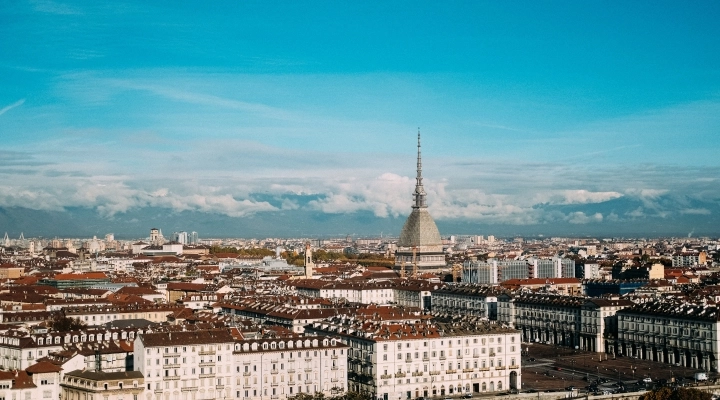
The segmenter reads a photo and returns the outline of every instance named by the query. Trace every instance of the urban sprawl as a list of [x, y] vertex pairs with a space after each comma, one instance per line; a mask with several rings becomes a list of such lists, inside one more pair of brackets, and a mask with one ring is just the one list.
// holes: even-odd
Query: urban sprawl
[[549, 392], [557, 397], [612, 395], [617, 392], [642, 391], [661, 385], [710, 382], [717, 376], [720, 344], [720, 241], [716, 238], [621, 239], [617, 238], [496, 238], [492, 236], [441, 236], [427, 207], [418, 137], [417, 179], [410, 214], [398, 237], [315, 239], [207, 239], [194, 232], [176, 232], [166, 239], [159, 228], [150, 228], [147, 238], [117, 241], [112, 233], [101, 239], [45, 239], [4, 237], [0, 249], [0, 399], [134, 400], [271, 399], [339, 397], [391, 400], [472, 397]]

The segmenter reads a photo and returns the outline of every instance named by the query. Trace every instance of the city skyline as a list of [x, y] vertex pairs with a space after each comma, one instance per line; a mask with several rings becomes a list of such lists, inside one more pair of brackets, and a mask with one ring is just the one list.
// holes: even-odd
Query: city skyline
[[715, 2], [634, 4], [616, 3], [455, 2], [442, 7], [430, 2], [397, 2], [385, 5], [312, 3], [218, 3], [212, 8], [187, 3], [169, 8], [137, 2], [112, 3], [33, 1], [0, 6], [1, 91], [0, 96], [0, 230], [14, 234], [43, 235], [142, 234], [152, 225], [167, 230], [196, 230], [203, 236], [397, 235], [411, 209], [415, 169], [415, 137], [419, 125], [423, 138], [423, 174], [428, 203], [441, 234], [671, 236], [720, 234], [720, 196], [717, 134], [720, 130], [720, 26], [720, 5]]

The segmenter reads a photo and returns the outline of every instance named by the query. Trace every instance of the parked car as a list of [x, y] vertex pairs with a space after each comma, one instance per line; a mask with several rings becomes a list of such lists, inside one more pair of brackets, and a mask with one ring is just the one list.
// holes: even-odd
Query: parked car
[[466, 393], [463, 395], [463, 399], [464, 398], [468, 399], [473, 397], [472, 393], [468, 393], [470, 392]]
[[650, 377], [646, 377], [644, 378], [643, 378], [642, 382], [645, 383], [652, 383], [652, 379]]
[[576, 388], [576, 387], [571, 385], [572, 386], [568, 386], [564, 389], [570, 391], [577, 389]]
[[536, 359], [532, 357], [528, 359], [530, 360], [529, 361], [533, 362], [537, 360]]

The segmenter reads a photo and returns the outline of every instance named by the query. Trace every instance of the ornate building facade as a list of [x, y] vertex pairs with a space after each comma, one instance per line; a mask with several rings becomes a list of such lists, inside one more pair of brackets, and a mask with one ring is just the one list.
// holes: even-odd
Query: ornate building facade
[[398, 243], [398, 248], [395, 254], [395, 269], [403, 271], [416, 268], [419, 272], [438, 272], [446, 268], [445, 256], [441, 238], [437, 227], [427, 208], [426, 193], [423, 186], [420, 136], [418, 132], [418, 144], [416, 187], [413, 194], [414, 200], [411, 213], [403, 226]]

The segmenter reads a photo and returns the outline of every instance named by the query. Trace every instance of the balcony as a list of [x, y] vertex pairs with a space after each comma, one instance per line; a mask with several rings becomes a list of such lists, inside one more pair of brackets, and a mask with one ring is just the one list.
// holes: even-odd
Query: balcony
[[499, 366], [495, 367], [495, 370], [504, 370], [507, 368], [504, 366]]
[[430, 370], [429, 375], [439, 375], [440, 373], [440, 371], [431, 371]]
[[288, 369], [287, 372], [291, 374], [295, 373], [295, 369], [293, 367], [292, 369]]
[[180, 357], [180, 353], [176, 353], [175, 352], [171, 353], [163, 353], [163, 357]]
[[331, 378], [331, 382], [338, 382], [339, 380], [339, 378]]
[[175, 368], [179, 368], [180, 366], [180, 364], [165, 364], [164, 366], [163, 364], [163, 369]]
[[429, 361], [429, 357], [423, 357], [422, 360], [425, 361]]
[[338, 370], [338, 366], [334, 365], [336, 366], [332, 366], [331, 369], [332, 370]]
[[307, 361], [308, 363], [313, 361], [313, 358], [306, 358], [304, 359], [306, 363]]
[[422, 372], [416, 371], [418, 372], [413, 372], [412, 375], [413, 377], [422, 376], [423, 376], [424, 373]]
[[249, 372], [243, 372], [243, 376], [249, 376], [252, 374]]
[[457, 373], [457, 370], [455, 369], [448, 369], [447, 371], [446, 369], [446, 374], [452, 374]]
[[473, 358], [479, 358], [479, 354], [473, 354]]
[[208, 378], [215, 377], [215, 373], [206, 373], [205, 374], [201, 374], [200, 373], [199, 378]]
[[392, 378], [392, 375], [390, 374], [383, 374], [379, 377], [382, 379], [388, 379]]
[[272, 381], [271, 386], [278, 386], [278, 383], [277, 382], [273, 382]]
[[204, 350], [199, 352], [199, 355], [215, 355], [216, 353], [216, 351], [214, 350]]
[[337, 355], [333, 355], [332, 354], [331, 359], [336, 359], [339, 357]]
[[446, 358], [447, 357], [442, 355], [438, 358], [441, 360], [445, 360]]
[[311, 368], [306, 368], [305, 367], [304, 372], [313, 372], [313, 369]]
[[210, 361], [206, 362], [203, 362], [199, 363], [199, 366], [204, 367], [214, 366], [217, 363]]
[[223, 385], [217, 385], [214, 387], [218, 390], [220, 390], [224, 389], [225, 386]]
[[272, 374], [278, 374], [279, 370], [275, 369], [274, 369], [269, 372]]
[[[181, 391], [185, 392], [189, 391], [193, 391], [198, 389], [198, 387], [196, 386], [189, 386], [181, 388]], [[163, 391], [161, 390], [160, 392], [162, 393]]]
[[402, 378], [406, 377], [406, 374], [404, 373], [396, 373], [395, 376], [395, 378]]
[[[163, 380], [167, 381], [172, 380], [179, 380], [180, 377], [178, 376], [165, 376], [164, 375]], [[201, 376], [202, 378], [202, 375]]]
[[474, 372], [474, 368], [465, 368], [461, 371], [464, 373]]
[[508, 368], [510, 369], [517, 369], [520, 367], [517, 365], [513, 365]]

